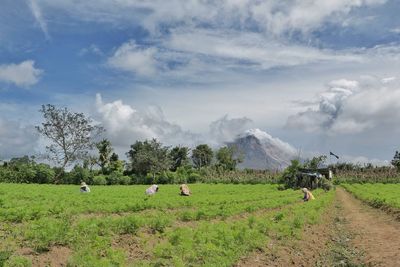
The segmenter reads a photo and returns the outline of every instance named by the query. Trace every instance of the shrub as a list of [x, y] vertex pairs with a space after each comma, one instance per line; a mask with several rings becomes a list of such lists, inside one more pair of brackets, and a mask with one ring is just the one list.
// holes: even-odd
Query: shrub
[[93, 179], [93, 184], [96, 185], [105, 185], [107, 184], [107, 180], [106, 176], [102, 175], [97, 175], [99, 176], [94, 176]]
[[190, 183], [195, 183], [199, 181], [201, 177], [200, 174], [196, 173], [191, 173], [187, 180], [189, 184]]
[[127, 185], [131, 184], [131, 180], [132, 181], [130, 176], [125, 176], [121, 175], [123, 176], [119, 176], [118, 181], [119, 184], [123, 185]]

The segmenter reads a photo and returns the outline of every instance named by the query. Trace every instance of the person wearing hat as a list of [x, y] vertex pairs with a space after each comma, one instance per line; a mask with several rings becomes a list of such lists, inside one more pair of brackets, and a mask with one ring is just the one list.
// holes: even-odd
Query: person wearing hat
[[146, 189], [145, 194], [148, 195], [154, 195], [157, 191], [158, 193], [158, 185], [154, 184], [153, 185]]
[[82, 181], [81, 184], [80, 188], [80, 192], [85, 193], [89, 193], [90, 191], [90, 189], [86, 183]]
[[311, 200], [314, 200], [315, 198], [311, 192], [312, 191], [310, 191], [306, 188], [302, 188], [302, 192], [304, 193], [304, 197], [303, 198], [304, 202]]
[[180, 195], [183, 196], [190, 196], [191, 193], [188, 186], [186, 184], [182, 184], [181, 186], [180, 184]]

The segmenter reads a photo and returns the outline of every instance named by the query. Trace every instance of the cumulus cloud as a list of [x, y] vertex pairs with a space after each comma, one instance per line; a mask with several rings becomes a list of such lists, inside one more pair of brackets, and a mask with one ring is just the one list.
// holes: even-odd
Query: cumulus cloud
[[3, 81], [3, 82], [12, 83], [18, 86], [23, 86], [21, 87], [29, 86], [33, 85], [37, 83], [43, 71], [34, 67], [34, 60], [27, 60], [17, 64], [12, 63], [10, 64], [4, 64], [0, 65], [0, 82]]
[[157, 50], [154, 46], [149, 48], [138, 46], [133, 39], [119, 46], [111, 58], [108, 59], [108, 63], [111, 67], [125, 71], [133, 72], [138, 74], [148, 76], [156, 73], [157, 68], [157, 61], [155, 57]]
[[310, 132], [318, 131], [332, 133], [359, 133], [367, 130], [380, 129], [389, 129], [398, 130], [398, 123], [400, 120], [400, 101], [400, 85], [394, 77], [379, 79], [374, 77], [366, 76], [357, 81], [343, 79], [329, 82], [327, 90], [318, 95], [318, 105], [296, 114], [289, 117], [286, 124], [290, 128], [298, 128]]
[[107, 130], [106, 133], [114, 145], [126, 148], [137, 140], [142, 140], [155, 138], [167, 145], [179, 145], [194, 146], [202, 143], [206, 143], [215, 147], [223, 145], [235, 139], [238, 135], [243, 133], [251, 127], [253, 121], [248, 118], [229, 118], [227, 114], [221, 118], [210, 123], [209, 132], [196, 133], [183, 129], [177, 124], [169, 121], [165, 116], [161, 108], [156, 106], [149, 106], [145, 111], [139, 111], [133, 107], [118, 100], [108, 103], [104, 103], [100, 94], [96, 94], [96, 106], [97, 118]]
[[132, 144], [137, 140], [142, 140], [155, 138], [168, 145], [180, 145], [178, 144], [190, 145], [197, 142], [198, 136], [182, 129], [179, 125], [167, 121], [162, 111], [159, 107], [153, 106], [149, 107], [146, 111], [142, 112], [135, 109], [131, 106], [123, 103], [120, 99], [109, 103], [104, 103], [100, 94], [96, 94], [96, 106], [99, 120], [107, 130], [107, 134], [110, 139], [116, 146], [125, 147], [125, 148]]
[[39, 137], [35, 130], [33, 126], [20, 124], [20, 122], [7, 120], [0, 117], [0, 160], [9, 159], [13, 157], [18, 157], [24, 155], [30, 155], [34, 154], [38, 143]]

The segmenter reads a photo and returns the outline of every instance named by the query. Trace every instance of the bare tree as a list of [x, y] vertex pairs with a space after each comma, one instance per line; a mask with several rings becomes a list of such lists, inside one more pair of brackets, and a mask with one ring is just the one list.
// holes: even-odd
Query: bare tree
[[104, 130], [101, 126], [93, 125], [93, 121], [82, 113], [72, 113], [66, 108], [56, 108], [54, 105], [48, 104], [42, 106], [40, 110], [45, 121], [40, 126], [36, 126], [37, 131], [42, 135], [50, 140], [51, 144], [45, 147], [49, 153], [49, 158], [61, 166], [61, 171], [56, 175], [55, 180], [57, 183], [64, 169], [67, 165], [79, 160], [85, 159], [88, 155], [88, 151], [95, 147], [95, 140]]

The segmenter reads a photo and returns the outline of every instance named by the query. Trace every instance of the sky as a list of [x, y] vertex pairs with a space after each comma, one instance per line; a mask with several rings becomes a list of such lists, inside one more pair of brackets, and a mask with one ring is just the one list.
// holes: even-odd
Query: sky
[[157, 138], [166, 145], [194, 145], [205, 142], [217, 147], [249, 129], [256, 128], [306, 154], [327, 154], [332, 151], [346, 161], [364, 163], [387, 164], [400, 147], [398, 136], [400, 131], [400, 2], [395, 0], [218, 0], [214, 1], [198, 0], [145, 1], [125, 0], [0, 0], [0, 158], [5, 159], [42, 152], [45, 143], [35, 131], [34, 126], [41, 123], [40, 106], [48, 103], [68, 108], [75, 112], [83, 112], [105, 127], [107, 136], [122, 156], [136, 140]]

